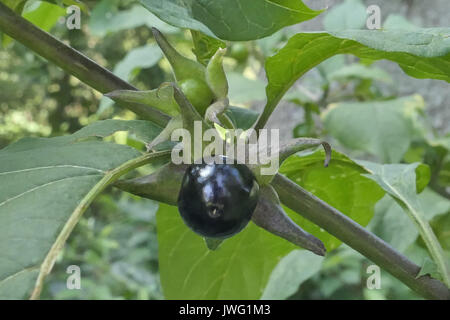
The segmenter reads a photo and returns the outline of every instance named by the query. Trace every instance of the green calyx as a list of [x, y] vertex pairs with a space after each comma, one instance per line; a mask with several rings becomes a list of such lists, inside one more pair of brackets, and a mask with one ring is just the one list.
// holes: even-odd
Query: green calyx
[[[199, 113], [190, 102], [186, 96], [179, 87], [174, 84], [172, 84], [174, 91], [174, 98], [178, 105], [180, 109], [181, 117], [183, 128], [187, 130], [190, 133], [191, 137], [195, 137], [196, 130], [200, 129], [202, 133], [207, 129], [211, 128], [209, 124], [207, 124]], [[192, 160], [200, 159], [203, 155], [203, 151], [205, 147], [205, 143], [203, 140], [199, 141], [195, 141], [191, 145], [191, 156]], [[201, 143], [200, 147], [196, 147], [196, 143]], [[196, 128], [199, 124], [200, 128]]]
[[186, 58], [178, 52], [156, 28], [152, 28], [154, 37], [159, 46], [172, 67], [177, 83], [190, 102], [197, 110], [203, 116], [207, 108], [213, 101], [214, 95], [206, 80], [206, 68], [199, 62]]
[[227, 50], [219, 48], [209, 62], [206, 69], [206, 79], [209, 86], [213, 92], [216, 99], [225, 99], [228, 94], [228, 82], [224, 71], [223, 64], [223, 58]]
[[212, 125], [215, 123], [221, 126], [226, 129], [235, 129], [232, 121], [225, 112], [229, 106], [229, 102], [228, 97], [217, 101], [210, 105], [206, 111], [205, 118], [206, 122]]
[[147, 105], [153, 107], [170, 115], [171, 116], [175, 116], [179, 114], [179, 109], [177, 104], [173, 96], [173, 88], [164, 83], [158, 88], [153, 90], [145, 91], [121, 90], [117, 90], [104, 95], [117, 102], [128, 103], [137, 103]]
[[205, 243], [208, 249], [212, 251], [218, 250], [221, 244], [223, 243], [224, 239], [208, 238], [204, 238]]
[[282, 207], [277, 193], [271, 185], [266, 185], [261, 188], [259, 201], [251, 220], [258, 226], [301, 247], [310, 251], [320, 256], [324, 256], [326, 253], [326, 249], [322, 241], [305, 231], [299, 226], [294, 223], [291, 218], [287, 215]]
[[[296, 245], [311, 251], [322, 256], [326, 253], [326, 249], [321, 241], [305, 231], [297, 225], [284, 211], [282, 207], [277, 193], [270, 184], [261, 188], [261, 192], [257, 206], [252, 216], [252, 221], [259, 227]], [[179, 191], [182, 187], [182, 178], [189, 165], [175, 165], [169, 162], [151, 174], [141, 177], [125, 180], [117, 181], [114, 186], [124, 191], [146, 198], [163, 202], [172, 205], [177, 205]], [[225, 239], [208, 238], [204, 238], [205, 243], [209, 250], [219, 250], [224, 240]]]
[[153, 35], [157, 43], [161, 49], [171, 65], [177, 81], [193, 78], [197, 79], [204, 80], [205, 76], [205, 67], [201, 64], [196, 61], [190, 59], [185, 57], [178, 52], [167, 40], [161, 32], [155, 28], [152, 28]]
[[181, 115], [177, 115], [172, 118], [166, 126], [155, 139], [149, 143], [146, 144], [147, 152], [154, 151], [155, 147], [167, 141], [169, 141], [174, 130], [179, 129], [183, 127], [183, 124]]

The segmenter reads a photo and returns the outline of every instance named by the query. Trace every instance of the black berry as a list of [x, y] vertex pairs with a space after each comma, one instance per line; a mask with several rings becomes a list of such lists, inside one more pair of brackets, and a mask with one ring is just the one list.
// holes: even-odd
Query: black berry
[[243, 164], [207, 164], [193, 164], [186, 170], [178, 199], [178, 209], [185, 223], [195, 232], [204, 237], [217, 238], [224, 238], [229, 237], [239, 232], [247, 225], [251, 218], [258, 201], [259, 187], [251, 170]]

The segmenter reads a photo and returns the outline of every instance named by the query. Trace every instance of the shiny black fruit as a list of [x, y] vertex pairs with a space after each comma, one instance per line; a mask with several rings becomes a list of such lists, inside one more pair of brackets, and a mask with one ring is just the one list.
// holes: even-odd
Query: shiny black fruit
[[178, 199], [178, 209], [185, 223], [194, 231], [204, 237], [217, 238], [225, 238], [240, 232], [248, 223], [258, 202], [259, 187], [251, 170], [246, 166], [242, 164], [193, 164], [186, 170]]

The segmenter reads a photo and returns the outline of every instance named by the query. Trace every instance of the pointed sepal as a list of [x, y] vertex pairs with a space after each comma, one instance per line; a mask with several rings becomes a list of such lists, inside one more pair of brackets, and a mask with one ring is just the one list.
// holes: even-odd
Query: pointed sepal
[[169, 141], [174, 130], [178, 129], [183, 127], [183, 123], [182, 120], [181, 115], [177, 115], [172, 118], [167, 125], [160, 133], [159, 135], [150, 142], [146, 144], [146, 148], [148, 153], [149, 152], [162, 143]]
[[224, 98], [217, 101], [210, 105], [206, 111], [205, 116], [205, 121], [212, 125], [216, 123], [226, 129], [234, 129], [234, 125], [229, 116], [225, 113], [229, 105], [229, 101], [228, 98]]
[[174, 97], [179, 107], [183, 125], [183, 128], [187, 130], [190, 134], [192, 139], [191, 148], [191, 157], [194, 161], [203, 157], [203, 152], [205, 145], [202, 137], [195, 137], [201, 132], [199, 131], [203, 132], [207, 129], [211, 128], [203, 119], [202, 117], [179, 88], [176, 84], [172, 84], [174, 91]]
[[170, 162], [148, 175], [136, 178], [119, 180], [113, 184], [119, 189], [141, 197], [166, 203], [170, 205], [177, 205], [178, 196], [181, 186], [182, 178], [188, 166], [189, 165], [176, 165]]
[[253, 214], [252, 219], [253, 222], [260, 227], [301, 247], [321, 256], [325, 256], [326, 249], [322, 241], [300, 228], [284, 211], [280, 204], [278, 196], [272, 186], [268, 185], [260, 189], [260, 197], [256, 208]]
[[220, 245], [223, 243], [224, 239], [212, 238], [206, 238], [205, 236], [204, 240], [206, 245], [209, 250], [214, 251], [218, 249], [219, 249]]
[[134, 103], [143, 104], [155, 108], [168, 114], [172, 116], [179, 114], [179, 109], [177, 104], [173, 96], [173, 87], [162, 84], [159, 88], [152, 90], [144, 91], [122, 90], [118, 90], [105, 94], [105, 96], [117, 102], [128, 103]]
[[206, 68], [206, 80], [208, 85], [211, 89], [216, 99], [223, 99], [227, 97], [228, 93], [228, 83], [225, 72], [223, 66], [223, 58], [226, 52], [226, 49], [219, 48], [209, 62]]
[[162, 33], [156, 28], [152, 28], [153, 35], [157, 43], [161, 49], [172, 67], [174, 73], [177, 81], [180, 81], [193, 78], [205, 81], [205, 66], [196, 61], [190, 59], [182, 55], [170, 44]]

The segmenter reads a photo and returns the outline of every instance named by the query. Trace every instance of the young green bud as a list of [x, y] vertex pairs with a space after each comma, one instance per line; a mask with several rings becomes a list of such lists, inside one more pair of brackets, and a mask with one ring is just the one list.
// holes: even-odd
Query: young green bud
[[247, 44], [240, 42], [236, 42], [238, 43], [234, 43], [231, 47], [230, 54], [231, 57], [241, 63], [245, 62], [248, 59], [249, 55], [249, 50]]
[[206, 79], [209, 86], [213, 92], [216, 99], [223, 99], [227, 97], [228, 93], [228, 83], [223, 67], [223, 57], [226, 53], [226, 49], [219, 48], [209, 62], [206, 69]]
[[208, 106], [211, 104], [214, 97], [213, 93], [207, 83], [205, 74], [206, 70], [205, 66], [196, 61], [184, 57], [173, 48], [167, 40], [156, 28], [152, 28], [155, 39], [171, 65], [177, 82], [183, 92], [187, 97], [191, 104], [196, 108], [199, 113], [203, 116]]
[[173, 47], [170, 44], [160, 31], [156, 28], [152, 28], [153, 35], [156, 41], [171, 65], [177, 81], [181, 81], [187, 79], [194, 78], [200, 80], [205, 80], [205, 67], [201, 64], [196, 61], [187, 58], [182, 55]]
[[186, 96], [190, 102], [195, 108], [199, 113], [199, 114], [203, 116], [213, 99], [213, 94], [208, 86], [204, 81], [193, 78], [189, 79], [182, 80], [178, 82], [178, 83], [182, 91]]

